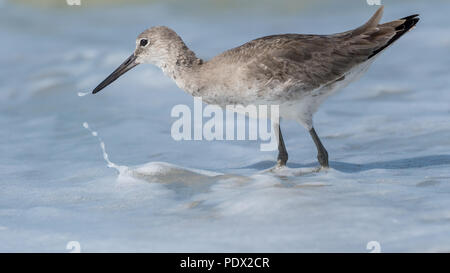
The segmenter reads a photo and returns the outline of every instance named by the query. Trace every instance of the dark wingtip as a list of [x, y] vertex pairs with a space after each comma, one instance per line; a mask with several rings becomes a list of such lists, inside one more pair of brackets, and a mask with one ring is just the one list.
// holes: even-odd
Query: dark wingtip
[[400, 26], [395, 29], [398, 31], [406, 32], [408, 31], [413, 27], [420, 21], [419, 14], [415, 14], [403, 18], [400, 20], [405, 20], [405, 22]]
[[420, 18], [418, 18], [419, 14], [415, 14], [403, 18], [399, 20], [404, 20], [404, 22], [399, 26], [395, 28], [396, 32], [397, 32], [394, 37], [389, 40], [384, 46], [376, 50], [370, 55], [368, 59], [372, 58], [374, 56], [383, 50], [402, 36], [410, 30], [419, 22]]
[[[401, 20], [407, 20], [414, 19], [416, 17], [421, 16], [418, 14], [413, 14], [415, 15], [406, 16], [408, 17], [401, 18]], [[417, 19], [419, 19], [418, 17]]]

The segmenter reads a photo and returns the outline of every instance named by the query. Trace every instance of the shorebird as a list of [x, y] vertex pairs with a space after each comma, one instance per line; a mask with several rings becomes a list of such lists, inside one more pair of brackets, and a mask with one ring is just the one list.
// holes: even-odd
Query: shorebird
[[[350, 31], [329, 35], [284, 34], [267, 36], [253, 40], [235, 48], [226, 51], [206, 62], [199, 58], [190, 50], [176, 32], [165, 26], [158, 26], [147, 29], [138, 36], [134, 53], [92, 91], [93, 95], [103, 89], [138, 64], [149, 63], [158, 66], [168, 76], [174, 80], [178, 87], [195, 96], [199, 96], [207, 103], [221, 106], [230, 105], [279, 105], [280, 117], [297, 121], [309, 131], [318, 152], [317, 159], [322, 167], [329, 167], [328, 154], [313, 126], [313, 115], [324, 100], [330, 95], [354, 81], [366, 71], [376, 57], [399, 38], [414, 27], [419, 20], [417, 14], [382, 24], [379, 23], [383, 13], [382, 5], [365, 24]], [[288, 155], [281, 131], [279, 120], [271, 121], [278, 141], [278, 151], [277, 166], [285, 166], [288, 159]]]

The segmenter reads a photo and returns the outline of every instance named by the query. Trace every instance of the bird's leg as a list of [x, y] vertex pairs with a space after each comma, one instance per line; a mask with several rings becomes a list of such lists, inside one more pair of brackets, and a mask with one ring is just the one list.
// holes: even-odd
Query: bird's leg
[[309, 132], [312, 137], [317, 149], [318, 153], [317, 158], [319, 162], [322, 167], [327, 167], [329, 166], [328, 159], [328, 153], [323, 145], [320, 140], [314, 128], [312, 128]]
[[288, 159], [288, 155], [283, 138], [280, 127], [280, 125], [279, 123], [275, 123], [274, 126], [275, 133], [278, 140], [278, 151], [279, 151], [277, 159], [277, 166], [282, 167], [280, 166], [285, 166]]

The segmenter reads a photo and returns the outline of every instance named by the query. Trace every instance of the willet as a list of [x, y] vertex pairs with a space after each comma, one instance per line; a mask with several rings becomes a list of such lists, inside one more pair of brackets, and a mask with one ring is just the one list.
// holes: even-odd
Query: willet
[[[238, 47], [228, 50], [206, 62], [196, 56], [176, 33], [168, 27], [160, 26], [149, 28], [138, 36], [134, 53], [111, 74], [93, 90], [94, 95], [138, 64], [149, 63], [156, 65], [182, 89], [194, 96], [201, 96], [206, 103], [223, 106], [235, 104], [246, 105], [280, 105], [280, 117], [297, 121], [309, 131], [318, 151], [318, 161], [322, 167], [328, 167], [328, 154], [313, 126], [313, 115], [325, 98], [355, 80], [366, 71], [377, 56], [400, 37], [414, 27], [419, 20], [418, 15], [413, 15], [383, 24], [379, 24], [383, 11], [382, 5], [365, 24], [355, 29], [341, 33], [329, 35], [317, 35], [285, 34], [268, 36], [253, 40]], [[278, 141], [278, 166], [284, 166], [289, 158], [280, 128], [279, 119], [272, 122]]]

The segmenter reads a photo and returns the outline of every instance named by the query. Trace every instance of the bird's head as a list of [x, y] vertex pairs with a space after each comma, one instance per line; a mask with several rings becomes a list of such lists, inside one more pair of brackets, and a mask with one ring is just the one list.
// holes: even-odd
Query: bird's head
[[182, 40], [176, 33], [176, 32], [165, 26], [156, 26], [158, 27], [153, 27], [146, 30], [139, 35], [136, 40], [136, 47], [133, 54], [129, 57], [115, 70], [91, 92], [94, 94], [97, 93], [116, 80], [122, 75], [139, 64], [146, 63], [154, 64], [164, 70], [169, 65], [176, 62], [180, 55], [185, 51], [189, 51], [188, 49]]

